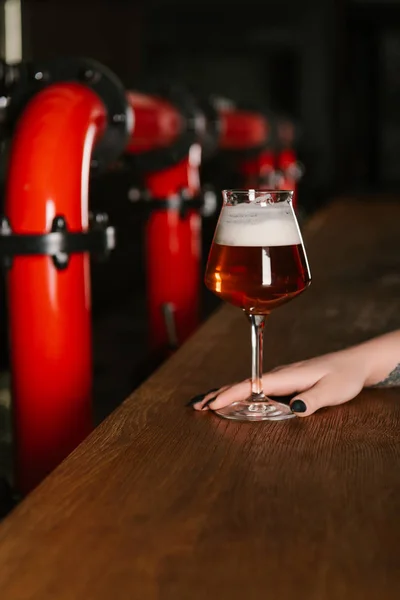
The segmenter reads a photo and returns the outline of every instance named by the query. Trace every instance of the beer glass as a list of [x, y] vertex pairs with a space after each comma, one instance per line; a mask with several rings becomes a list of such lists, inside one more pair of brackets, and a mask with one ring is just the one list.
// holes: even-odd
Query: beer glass
[[251, 326], [252, 361], [251, 394], [247, 399], [215, 411], [225, 418], [248, 421], [281, 420], [295, 416], [287, 405], [270, 399], [264, 395], [262, 384], [263, 360], [263, 337], [265, 320], [271, 311], [296, 297], [306, 289], [312, 280], [300, 231], [292, 205], [293, 191], [263, 191], [251, 190], [224, 190], [222, 207], [209, 254], [205, 277], [205, 285], [221, 299], [242, 309], [249, 318]]

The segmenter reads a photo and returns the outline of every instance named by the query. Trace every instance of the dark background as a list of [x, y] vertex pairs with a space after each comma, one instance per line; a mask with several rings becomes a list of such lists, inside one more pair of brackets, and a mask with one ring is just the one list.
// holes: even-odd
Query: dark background
[[199, 92], [222, 94], [239, 101], [261, 102], [274, 110], [287, 112], [298, 121], [302, 131], [301, 150], [307, 161], [307, 184], [316, 196], [344, 189], [395, 189], [400, 179], [397, 163], [400, 147], [398, 108], [400, 44], [400, 2], [396, 0], [249, 0], [239, 3], [223, 0], [147, 0], [85, 0], [77, 1], [25, 0], [23, 4], [24, 22], [24, 57], [38, 59], [66, 55], [88, 55], [109, 66], [128, 87], [135, 88], [146, 76], [172, 77], [193, 85]]
[[[380, 193], [397, 191], [400, 181], [400, 1], [292, 0], [248, 0], [238, 3], [225, 0], [118, 0], [76, 1], [24, 0], [23, 5], [23, 58], [37, 60], [66, 55], [89, 56], [107, 65], [121, 78], [127, 89], [138, 89], [148, 77], [181, 80], [202, 95], [220, 94], [239, 102], [261, 104], [275, 111], [285, 113], [295, 120], [299, 130], [298, 153], [307, 168], [300, 189], [299, 201], [305, 214], [310, 214], [338, 193]], [[143, 254], [144, 219], [128, 200], [126, 175], [107, 175], [92, 184], [91, 202], [106, 209], [118, 231], [119, 245], [107, 264], [93, 265], [93, 283], [96, 417], [99, 421], [122, 400], [151, 370], [146, 360], [147, 348], [145, 281]], [[215, 221], [212, 217], [204, 223], [204, 257]], [[215, 306], [215, 302], [204, 289], [203, 317]], [[7, 370], [7, 357], [3, 356], [3, 369]]]

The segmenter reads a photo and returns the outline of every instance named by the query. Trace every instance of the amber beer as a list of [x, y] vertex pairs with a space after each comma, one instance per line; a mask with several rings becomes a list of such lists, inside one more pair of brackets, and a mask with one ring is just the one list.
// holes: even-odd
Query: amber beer
[[253, 314], [268, 314], [273, 309], [294, 298], [307, 288], [311, 281], [310, 271], [304, 251], [300, 232], [290, 206], [273, 205], [265, 207], [240, 204], [235, 206], [224, 206], [216, 230], [207, 265], [205, 283], [210, 290], [222, 299]]

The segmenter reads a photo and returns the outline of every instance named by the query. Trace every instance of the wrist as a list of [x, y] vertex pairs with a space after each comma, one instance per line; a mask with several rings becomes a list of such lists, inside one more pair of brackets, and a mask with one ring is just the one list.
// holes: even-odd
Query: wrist
[[370, 340], [354, 348], [357, 353], [364, 372], [364, 387], [371, 387], [376, 385], [383, 381], [389, 374], [400, 362], [400, 331], [396, 331]]

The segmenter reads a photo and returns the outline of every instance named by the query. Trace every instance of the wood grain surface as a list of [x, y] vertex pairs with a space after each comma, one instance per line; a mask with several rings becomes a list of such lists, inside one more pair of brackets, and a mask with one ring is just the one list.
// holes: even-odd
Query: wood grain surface
[[[341, 407], [323, 410], [311, 417], [275, 423], [234, 423], [208, 413], [196, 413], [184, 405], [193, 394], [250, 375], [249, 325], [238, 310], [225, 306], [175, 355], [143, 385], [27, 499], [0, 525], [0, 596], [2, 600], [153, 600], [249, 599], [300, 600], [399, 600], [400, 588], [400, 389], [364, 391], [357, 400]], [[342, 347], [400, 326], [400, 204], [340, 199], [311, 220], [305, 235], [314, 281], [308, 293], [272, 314], [266, 332], [266, 368]]]

